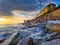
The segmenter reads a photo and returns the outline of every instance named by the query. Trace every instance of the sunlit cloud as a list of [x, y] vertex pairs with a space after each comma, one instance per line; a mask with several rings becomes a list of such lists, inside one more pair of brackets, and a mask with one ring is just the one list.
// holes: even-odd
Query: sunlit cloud
[[19, 16], [27, 19], [28, 20], [33, 19], [33, 17], [35, 17], [37, 15], [38, 11], [35, 11], [29, 12], [18, 10], [16, 10], [12, 12], [14, 15], [19, 15]]

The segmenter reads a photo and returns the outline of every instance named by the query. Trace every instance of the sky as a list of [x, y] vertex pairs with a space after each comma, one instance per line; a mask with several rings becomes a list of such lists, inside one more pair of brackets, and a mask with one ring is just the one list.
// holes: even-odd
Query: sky
[[[40, 2], [39, 1], [41, 0], [0, 0], [0, 19], [2, 17], [6, 18], [6, 16], [12, 18], [14, 18], [14, 20], [19, 20], [16, 22], [23, 22], [24, 20], [28, 20], [33, 19], [40, 10]], [[41, 3], [41, 9], [42, 9], [47, 5], [49, 1], [52, 3], [55, 3], [57, 6], [60, 5], [60, 0], [49, 0], [50, 1], [47, 0], [42, 0]]]

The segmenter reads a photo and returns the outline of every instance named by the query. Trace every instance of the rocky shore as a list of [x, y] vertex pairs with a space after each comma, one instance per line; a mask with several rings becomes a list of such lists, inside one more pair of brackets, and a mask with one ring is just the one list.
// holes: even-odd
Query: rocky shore
[[[46, 29], [46, 27], [42, 25], [41, 25], [41, 27], [39, 26], [38, 27], [30, 27], [30, 28], [26, 28], [26, 29], [24, 29], [24, 31], [22, 31], [22, 33], [21, 33], [21, 31], [20, 31], [20, 37], [21, 37], [21, 40], [18, 45], [27, 45], [27, 42], [31, 36], [34, 39], [34, 42], [36, 45], [59, 45], [60, 43], [59, 42], [60, 42], [60, 35], [58, 34], [58, 32], [52, 32], [52, 31], [50, 31], [50, 30]], [[25, 31], [26, 31], [26, 32]], [[24, 33], [23, 32], [24, 32]], [[23, 33], [23, 34], [22, 34]], [[48, 42], [48, 43], [47, 43]], [[45, 44], [44, 43], [45, 43]], [[51, 44], [50, 44], [51, 43]], [[55, 43], [55, 44], [54, 44]]]
[[41, 44], [37, 44], [40, 45], [60, 45], [60, 39], [54, 39], [54, 40], [44, 42]]

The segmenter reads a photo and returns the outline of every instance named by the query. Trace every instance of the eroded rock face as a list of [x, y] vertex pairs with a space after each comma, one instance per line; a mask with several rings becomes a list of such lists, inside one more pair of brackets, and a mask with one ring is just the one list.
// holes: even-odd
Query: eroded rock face
[[46, 25], [46, 28], [52, 31], [58, 32], [60, 35], [60, 20], [55, 20], [57, 21], [48, 21]]
[[43, 42], [42, 44], [37, 44], [40, 45], [60, 45], [60, 39], [55, 39], [55, 40]]

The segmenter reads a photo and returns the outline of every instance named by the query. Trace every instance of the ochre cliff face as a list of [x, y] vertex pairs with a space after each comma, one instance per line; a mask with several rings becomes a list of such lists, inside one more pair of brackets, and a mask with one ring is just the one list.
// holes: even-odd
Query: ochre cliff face
[[33, 20], [33, 22], [38, 22], [39, 21], [43, 23], [49, 20], [60, 20], [60, 7], [58, 8], [56, 8], [56, 9], [52, 11], [42, 15]]
[[[55, 4], [50, 4], [46, 6], [42, 11], [38, 13], [36, 17], [32, 20], [33, 23], [42, 22], [44, 22], [46, 20], [47, 16], [47, 15], [46, 14], [46, 13], [55, 9], [56, 8]], [[48, 16], [49, 18], [48, 19], [50, 19], [50, 17], [51, 17], [52, 20], [52, 18], [53, 17], [49, 16]]]
[[38, 13], [36, 17], [38, 17], [50, 11], [55, 9], [56, 8], [55, 4], [50, 4], [48, 5], [42, 10]]
[[60, 8], [58, 9], [57, 9], [51, 12], [44, 15], [43, 15], [46, 21], [47, 20], [60, 20]]
[[29, 23], [33, 24], [41, 22], [39, 23], [45, 23], [49, 20], [60, 20], [60, 7], [55, 7], [55, 5], [49, 5], [45, 8], [38, 14], [37, 15], [34, 19], [29, 22]]

